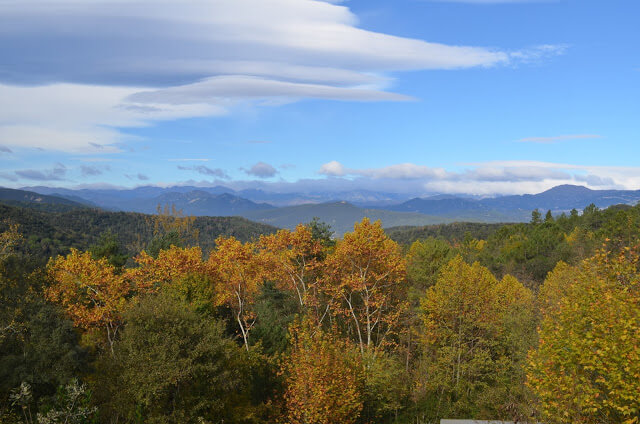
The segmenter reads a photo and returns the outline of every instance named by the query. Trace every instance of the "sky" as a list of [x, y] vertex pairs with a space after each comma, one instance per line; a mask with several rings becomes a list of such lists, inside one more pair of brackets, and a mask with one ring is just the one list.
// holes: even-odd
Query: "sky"
[[560, 184], [578, 184], [594, 189], [640, 189], [640, 26], [640, 3], [635, 0], [347, 0], [0, 0], [0, 186], [115, 187], [190, 185], [264, 189], [273, 192], [371, 190], [422, 195], [437, 193], [488, 195], [539, 192]]

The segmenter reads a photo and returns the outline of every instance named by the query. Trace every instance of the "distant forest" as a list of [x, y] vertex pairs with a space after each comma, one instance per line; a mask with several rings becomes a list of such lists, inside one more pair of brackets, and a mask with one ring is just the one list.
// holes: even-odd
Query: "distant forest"
[[14, 204], [0, 207], [0, 423], [166, 423], [415, 424], [438, 423], [442, 417], [538, 423], [637, 423], [640, 417], [640, 206], [590, 207], [559, 216], [535, 209], [528, 224], [458, 224], [382, 229], [380, 223], [363, 219], [341, 238], [334, 237], [330, 227], [316, 219], [291, 230], [281, 230], [239, 218], [189, 217], [167, 207], [154, 215], [108, 212], [86, 208], [27, 208]]

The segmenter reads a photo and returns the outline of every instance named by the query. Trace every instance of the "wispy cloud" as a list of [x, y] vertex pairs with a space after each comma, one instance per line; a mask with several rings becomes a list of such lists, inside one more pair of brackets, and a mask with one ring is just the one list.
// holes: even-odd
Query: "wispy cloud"
[[595, 139], [602, 138], [602, 135], [590, 134], [574, 134], [570, 135], [566, 135], [543, 137], [529, 137], [518, 140], [518, 142], [529, 143], [533, 143], [548, 144], [560, 142], [565, 141], [587, 139]]
[[131, 180], [148, 181], [149, 179], [150, 178], [146, 175], [141, 173], [136, 173], [138, 174], [125, 174], [125, 177]]
[[9, 148], [5, 146], [0, 145], [0, 152], [5, 153], [13, 153], [13, 151]]
[[80, 168], [82, 178], [83, 177], [90, 177], [102, 175], [105, 171], [110, 170], [110, 166], [97, 166], [99, 165], [92, 166], [86, 165], [82, 165]]
[[203, 175], [224, 179], [228, 179], [229, 177], [225, 171], [219, 168], [212, 169], [206, 166], [191, 166], [193, 167], [181, 166], [179, 165], [177, 168], [184, 171], [191, 171], [196, 172]]
[[18, 177], [15, 175], [10, 173], [4, 172], [0, 172], [0, 179], [14, 182], [17, 181], [18, 181]]
[[[4, 111], [0, 131], [0, 143], [4, 145], [86, 153], [116, 153], [119, 144], [130, 139], [119, 128], [146, 126], [162, 120], [224, 115], [247, 103], [264, 106], [278, 105], [306, 98], [328, 99], [346, 101], [405, 101], [408, 96], [390, 91], [392, 82], [391, 72], [436, 69], [488, 68], [524, 62], [560, 52], [552, 46], [513, 52], [494, 48], [449, 45], [366, 30], [358, 27], [358, 20], [345, 3], [310, 0], [204, 0], [182, 1], [124, 0], [48, 1], [0, 2], [0, 42], [23, 46], [5, 59], [0, 81], [0, 110]], [[161, 56], [152, 46], [163, 46]]]
[[65, 180], [66, 175], [67, 171], [67, 167], [60, 163], [56, 163], [52, 169], [46, 170], [31, 169], [19, 170], [15, 171], [16, 176], [23, 179], [39, 181], [61, 181]]

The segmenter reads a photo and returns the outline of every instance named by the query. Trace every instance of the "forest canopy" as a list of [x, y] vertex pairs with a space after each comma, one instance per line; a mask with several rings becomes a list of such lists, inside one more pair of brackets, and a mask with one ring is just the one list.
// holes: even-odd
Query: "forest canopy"
[[[316, 221], [286, 231], [230, 220], [218, 227], [167, 210], [153, 217], [80, 211], [19, 216], [10, 207], [0, 235], [0, 423], [293, 423], [297, 424], [436, 423], [443, 417], [554, 423], [637, 423], [640, 417], [640, 269], [640, 206], [599, 210], [593, 207], [564, 216], [534, 213], [531, 223], [487, 227], [462, 224], [385, 232], [380, 225], [365, 218], [340, 239], [334, 239], [328, 226]], [[56, 231], [68, 219], [77, 219], [96, 227], [91, 236]], [[147, 235], [137, 240], [116, 230], [115, 217], [122, 223], [137, 222]], [[50, 231], [50, 244], [35, 243], [33, 236]]]

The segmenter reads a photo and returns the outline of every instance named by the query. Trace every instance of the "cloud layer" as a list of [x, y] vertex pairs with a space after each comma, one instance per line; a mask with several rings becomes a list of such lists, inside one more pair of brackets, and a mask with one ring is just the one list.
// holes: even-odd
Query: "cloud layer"
[[351, 181], [358, 184], [360, 188], [371, 188], [376, 187], [393, 192], [400, 190], [409, 193], [460, 193], [482, 195], [536, 193], [561, 184], [573, 184], [582, 185], [595, 189], [636, 189], [640, 184], [640, 167], [609, 167], [576, 165], [546, 162], [524, 161], [509, 161], [468, 164], [460, 170], [448, 170], [409, 163], [398, 164], [377, 168], [355, 169], [347, 167], [335, 160], [321, 166], [318, 173], [327, 176], [329, 180]]
[[0, 70], [0, 145], [88, 153], [118, 152], [118, 143], [128, 140], [119, 129], [147, 125], [157, 121], [227, 114], [237, 105], [246, 103], [272, 105], [310, 98], [352, 101], [403, 101], [409, 97], [387, 91], [391, 81], [387, 73], [397, 71], [489, 67], [525, 61], [559, 53], [558, 47], [549, 46], [514, 52], [478, 47], [454, 46], [395, 36], [361, 29], [355, 16], [345, 5], [314, 0], [112, 0], [25, 0], [0, 3], [0, 56], [5, 59]]

